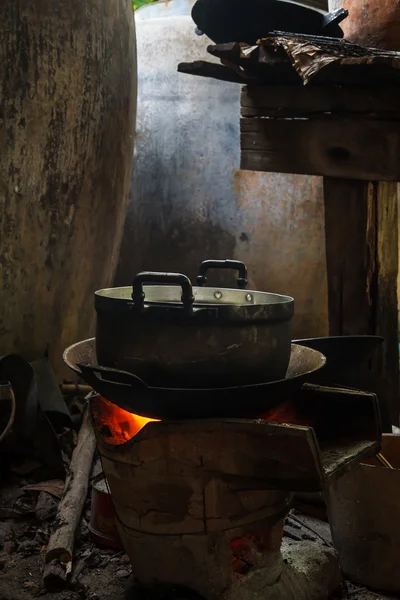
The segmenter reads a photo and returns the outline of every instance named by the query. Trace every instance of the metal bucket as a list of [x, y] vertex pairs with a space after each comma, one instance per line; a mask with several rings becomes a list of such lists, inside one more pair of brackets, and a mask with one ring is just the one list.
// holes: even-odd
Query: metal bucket
[[107, 482], [104, 476], [99, 480], [92, 484], [91, 511], [89, 529], [92, 540], [99, 546], [109, 548], [124, 549], [117, 529], [116, 514]]
[[400, 592], [400, 570], [398, 564], [400, 553], [400, 517], [399, 505], [400, 483], [400, 436], [383, 435], [382, 444], [382, 453], [395, 469], [391, 470], [380, 466], [378, 462], [363, 463], [344, 476], [332, 482], [327, 493], [328, 512], [334, 544], [340, 556], [342, 570], [352, 581], [374, 589], [386, 592]]

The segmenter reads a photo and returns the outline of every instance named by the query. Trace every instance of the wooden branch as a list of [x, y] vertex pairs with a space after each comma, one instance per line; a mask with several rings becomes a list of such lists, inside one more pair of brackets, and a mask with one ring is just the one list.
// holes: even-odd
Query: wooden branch
[[59, 505], [57, 513], [55, 529], [50, 538], [46, 554], [46, 565], [44, 573], [44, 583], [50, 585], [54, 588], [54, 578], [63, 579], [62, 570], [66, 577], [71, 570], [73, 550], [76, 532], [78, 528], [87, 494], [91, 468], [96, 445], [96, 441], [88, 410], [86, 410], [78, 437], [77, 445], [73, 453], [67, 478], [64, 493]]
[[60, 387], [62, 395], [68, 396], [73, 395], [81, 397], [85, 397], [91, 392], [93, 388], [91, 386], [73, 383], [69, 384], [64, 383]]
[[[249, 78], [240, 76], [235, 70], [226, 67], [220, 64], [199, 60], [189, 63], [180, 63], [177, 70], [181, 73], [205, 77], [236, 83], [247, 83]], [[255, 78], [253, 77], [250, 76], [250, 80]]]
[[[66, 568], [64, 564], [55, 559], [49, 563], [45, 565], [43, 576], [43, 582], [45, 587], [47, 591], [52, 592], [58, 592], [62, 590], [66, 587], [67, 583], [67, 578], [70, 572], [70, 568]], [[69, 563], [70, 567], [73, 563]]]

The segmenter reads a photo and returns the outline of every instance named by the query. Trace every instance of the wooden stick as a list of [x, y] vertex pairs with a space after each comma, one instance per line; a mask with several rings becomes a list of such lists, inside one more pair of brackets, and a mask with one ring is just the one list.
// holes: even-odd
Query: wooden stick
[[85, 397], [92, 391], [91, 386], [73, 383], [71, 384], [63, 384], [60, 386], [61, 392], [64, 396], [75, 395]]
[[45, 559], [46, 564], [44, 572], [44, 585], [48, 584], [54, 589], [54, 570], [57, 565], [63, 567], [66, 577], [71, 571], [73, 550], [76, 532], [78, 528], [87, 494], [92, 463], [96, 445], [95, 437], [88, 410], [86, 409], [76, 445], [72, 457], [63, 495], [58, 507], [55, 529], [50, 538]]
[[388, 460], [384, 457], [382, 453], [380, 453], [376, 455], [376, 457], [381, 464], [385, 467], [389, 469], [394, 470], [394, 468]]

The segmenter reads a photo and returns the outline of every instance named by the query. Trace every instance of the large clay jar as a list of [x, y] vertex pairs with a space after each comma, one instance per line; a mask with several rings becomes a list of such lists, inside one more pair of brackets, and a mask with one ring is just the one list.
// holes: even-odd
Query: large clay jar
[[131, 0], [3, 0], [0, 6], [0, 353], [20, 353], [29, 360], [43, 355], [48, 350], [57, 375], [61, 376], [62, 350], [68, 345], [91, 334], [94, 321], [93, 291], [112, 284], [126, 212], [131, 172], [136, 111], [136, 52], [134, 19]]
[[367, 46], [391, 50], [400, 50], [400, 0], [329, 0], [329, 9], [332, 10], [339, 8], [344, 8], [349, 10], [349, 17], [340, 24], [347, 40]]

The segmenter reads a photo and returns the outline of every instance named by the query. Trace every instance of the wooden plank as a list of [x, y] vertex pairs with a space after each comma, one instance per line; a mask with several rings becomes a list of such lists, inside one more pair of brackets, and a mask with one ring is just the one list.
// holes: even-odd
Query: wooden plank
[[388, 431], [391, 423], [397, 423], [400, 403], [397, 328], [397, 295], [396, 291], [398, 255], [397, 244], [397, 185], [393, 183], [380, 183], [324, 178], [324, 189], [329, 322], [331, 335], [382, 335], [385, 339], [382, 351], [372, 360], [377, 384], [376, 392], [379, 398], [384, 429]]
[[242, 118], [240, 122], [241, 132], [241, 168], [247, 170], [318, 175], [341, 178], [358, 179], [371, 181], [375, 180], [400, 181], [400, 123], [396, 121], [382, 121], [364, 120], [360, 123], [352, 119], [315, 119], [311, 120], [267, 119]]
[[381, 382], [387, 396], [392, 423], [398, 425], [400, 408], [399, 375], [398, 317], [398, 302], [397, 289], [398, 267], [398, 187], [396, 183], [381, 183], [376, 186], [377, 202], [377, 218], [378, 222], [377, 237], [377, 266], [378, 272], [377, 285], [378, 301], [376, 317], [376, 334], [385, 337], [386, 342], [383, 348], [380, 363], [377, 367]]
[[249, 86], [242, 87], [241, 98], [241, 116], [246, 117], [295, 118], [314, 118], [329, 114], [343, 117], [400, 120], [400, 89], [393, 87], [361, 87], [353, 88], [341, 86], [326, 85], [292, 86], [288, 85], [266, 86]]

